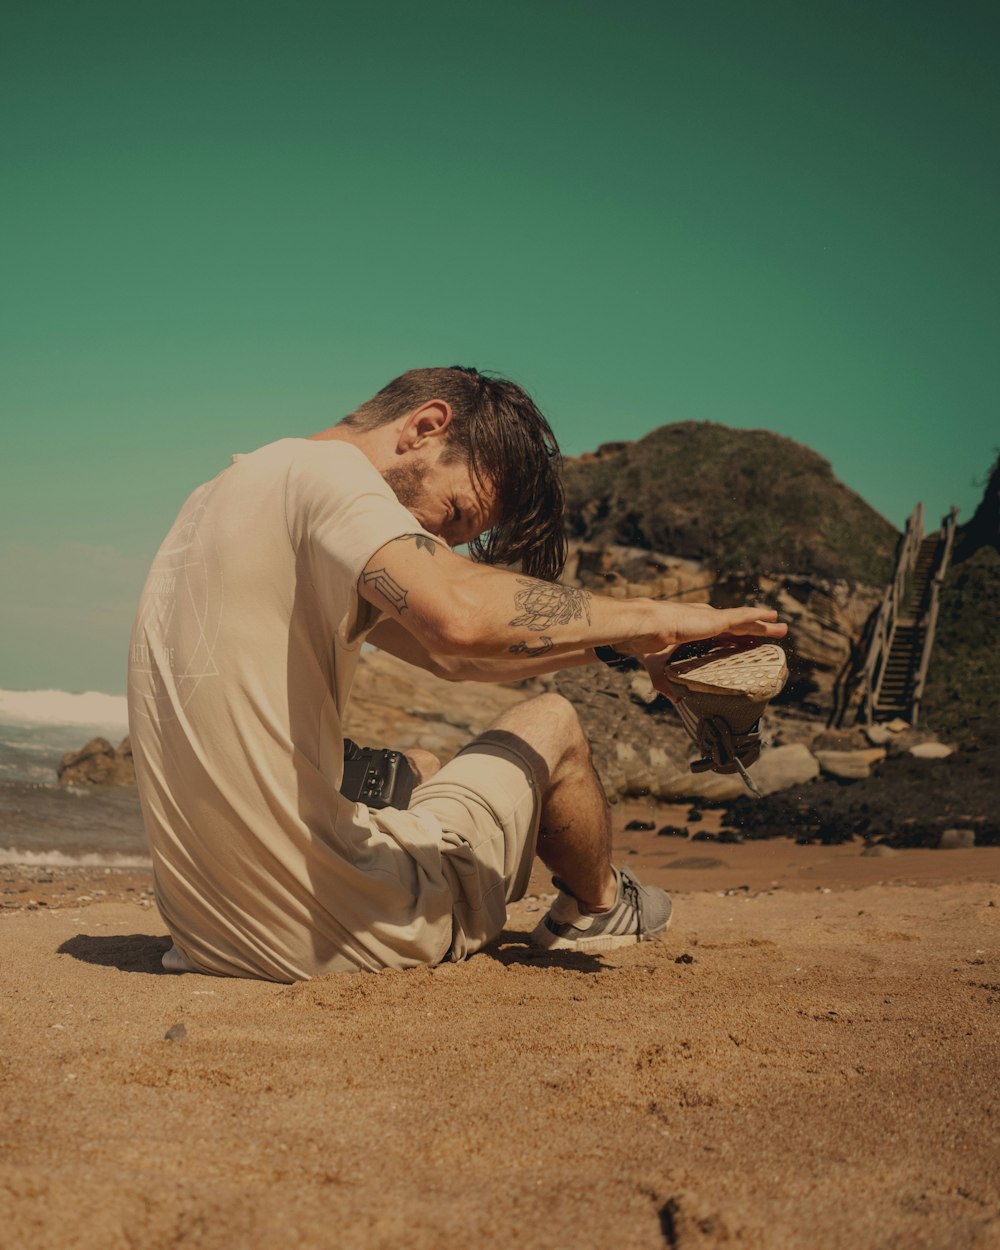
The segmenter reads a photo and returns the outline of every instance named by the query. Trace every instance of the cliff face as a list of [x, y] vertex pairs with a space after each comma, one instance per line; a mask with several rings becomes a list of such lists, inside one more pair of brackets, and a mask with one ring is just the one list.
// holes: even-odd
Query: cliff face
[[999, 454], [987, 481], [982, 499], [971, 519], [958, 528], [954, 558], [954, 564], [960, 564], [984, 548], [991, 547], [1000, 554], [1000, 456]]
[[685, 422], [661, 427], [634, 443], [606, 444], [596, 452], [566, 462], [568, 536], [590, 547], [619, 546], [652, 550], [709, 564], [718, 574], [773, 575], [801, 574], [814, 578], [883, 585], [891, 574], [898, 531], [834, 476], [829, 463], [815, 452], [787, 438], [763, 430], [740, 430], [710, 423]]
[[970, 746], [994, 737], [1000, 714], [1000, 494], [1000, 456], [987, 482], [982, 501], [971, 519], [959, 529], [950, 568], [942, 588], [936, 637], [923, 704], [924, 717], [939, 733]]

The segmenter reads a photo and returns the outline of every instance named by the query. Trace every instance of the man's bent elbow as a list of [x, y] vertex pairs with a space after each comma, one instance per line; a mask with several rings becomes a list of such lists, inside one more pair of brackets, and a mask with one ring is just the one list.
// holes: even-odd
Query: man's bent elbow
[[497, 637], [496, 630], [485, 626], [479, 614], [457, 603], [452, 610], [425, 625], [429, 634], [424, 641], [429, 651], [442, 659], [447, 667], [455, 667], [446, 662], [488, 658], [495, 658], [504, 652], [503, 641]]

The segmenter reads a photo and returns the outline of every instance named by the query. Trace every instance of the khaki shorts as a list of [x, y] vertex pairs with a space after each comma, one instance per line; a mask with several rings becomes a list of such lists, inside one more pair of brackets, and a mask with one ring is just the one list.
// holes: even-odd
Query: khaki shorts
[[540, 816], [540, 797], [531, 766], [514, 747], [481, 738], [471, 744], [414, 792], [408, 810], [419, 814], [424, 822], [441, 828], [442, 869], [454, 895], [451, 959], [459, 961], [497, 936], [505, 924], [507, 903], [523, 897], [532, 871]]
[[[411, 967], [465, 958], [496, 937], [505, 925], [507, 903], [523, 896], [531, 874], [541, 807], [532, 768], [514, 746], [479, 738], [416, 790], [407, 809], [373, 809], [357, 827], [361, 880], [345, 902], [342, 883], [326, 905], [336, 927], [324, 932], [323, 956], [318, 958], [315, 914], [292, 930], [292, 939], [275, 932], [268, 936], [273, 964], [263, 973], [257, 964], [232, 958], [218, 965], [197, 963], [180, 949], [177, 936], [163, 963], [170, 971], [201, 971], [293, 981], [327, 973]], [[328, 895], [318, 892], [317, 900], [323, 904]]]

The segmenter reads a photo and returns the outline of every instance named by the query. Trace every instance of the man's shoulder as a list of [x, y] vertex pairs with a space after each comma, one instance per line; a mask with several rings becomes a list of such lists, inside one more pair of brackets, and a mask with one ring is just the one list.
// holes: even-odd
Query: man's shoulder
[[358, 448], [343, 440], [317, 440], [300, 437], [286, 437], [262, 446], [248, 453], [237, 453], [232, 456], [233, 463], [250, 462], [262, 465], [271, 463], [283, 466], [295, 466], [325, 472], [341, 470], [364, 475], [373, 474], [379, 476], [370, 461]]
[[240, 476], [281, 477], [293, 487], [295, 493], [309, 494], [316, 490], [326, 491], [333, 487], [381, 492], [388, 489], [380, 475], [362, 451], [346, 442], [339, 440], [314, 440], [298, 437], [287, 437], [264, 445], [250, 452], [232, 454], [231, 467], [237, 470]]

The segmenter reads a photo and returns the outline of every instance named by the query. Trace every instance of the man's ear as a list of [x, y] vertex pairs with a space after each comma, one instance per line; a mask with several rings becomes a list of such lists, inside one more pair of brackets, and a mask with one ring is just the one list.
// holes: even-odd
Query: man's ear
[[413, 410], [406, 418], [399, 432], [396, 450], [401, 453], [411, 450], [417, 450], [427, 445], [435, 439], [446, 435], [452, 421], [452, 411], [450, 405], [444, 400], [433, 399]]

